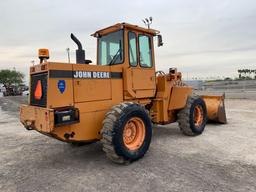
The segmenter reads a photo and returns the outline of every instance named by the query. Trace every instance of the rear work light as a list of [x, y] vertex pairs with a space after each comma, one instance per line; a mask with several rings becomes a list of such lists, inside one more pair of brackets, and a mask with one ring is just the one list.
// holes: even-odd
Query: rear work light
[[55, 126], [69, 124], [78, 123], [79, 121], [79, 112], [77, 108], [68, 108], [70, 109], [60, 110], [56, 110], [54, 113], [54, 122]]
[[34, 93], [34, 97], [36, 100], [40, 100], [41, 99], [43, 94], [42, 91], [42, 87], [41, 80], [38, 80], [36, 86]]

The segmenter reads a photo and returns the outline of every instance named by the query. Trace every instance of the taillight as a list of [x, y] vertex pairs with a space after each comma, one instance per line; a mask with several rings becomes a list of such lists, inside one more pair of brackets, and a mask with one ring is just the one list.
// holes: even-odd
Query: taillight
[[36, 100], [40, 100], [42, 97], [42, 87], [41, 80], [38, 80], [36, 86], [34, 93], [34, 97]]

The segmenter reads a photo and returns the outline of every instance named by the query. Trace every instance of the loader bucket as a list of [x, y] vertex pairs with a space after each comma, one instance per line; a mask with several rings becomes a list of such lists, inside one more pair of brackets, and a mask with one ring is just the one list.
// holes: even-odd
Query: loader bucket
[[222, 96], [218, 96], [202, 95], [203, 100], [205, 101], [207, 110], [207, 114], [208, 120], [215, 122], [226, 124], [227, 122], [225, 108], [224, 101], [225, 97], [224, 93]]

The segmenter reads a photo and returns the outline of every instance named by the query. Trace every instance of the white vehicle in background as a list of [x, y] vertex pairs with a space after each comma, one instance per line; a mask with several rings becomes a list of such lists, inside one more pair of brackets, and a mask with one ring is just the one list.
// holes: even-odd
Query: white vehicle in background
[[3, 92], [5, 91], [5, 87], [2, 85], [0, 85], [0, 97], [3, 97]]
[[28, 96], [29, 94], [29, 90], [24, 91], [22, 92], [22, 96]]

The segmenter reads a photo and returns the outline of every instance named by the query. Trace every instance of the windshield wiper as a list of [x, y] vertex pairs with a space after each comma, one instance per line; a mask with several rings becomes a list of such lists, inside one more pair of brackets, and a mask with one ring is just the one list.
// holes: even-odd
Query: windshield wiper
[[122, 60], [122, 42], [123, 41], [119, 40], [119, 47], [120, 47], [112, 59], [109, 64], [110, 65], [114, 64], [118, 57], [119, 56], [120, 56], [120, 60]]
[[112, 59], [109, 64], [110, 65], [114, 64], [118, 57], [119, 55], [121, 60], [122, 60], [121, 53], [121, 47], [117, 52]]

